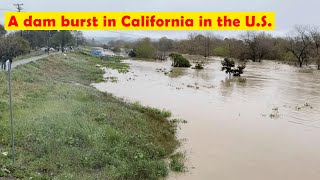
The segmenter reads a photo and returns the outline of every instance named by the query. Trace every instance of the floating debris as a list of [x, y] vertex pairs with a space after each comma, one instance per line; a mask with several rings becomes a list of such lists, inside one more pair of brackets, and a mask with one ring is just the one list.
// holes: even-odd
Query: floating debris
[[306, 103], [302, 106], [297, 105], [295, 108], [297, 111], [298, 109], [298, 111], [306, 108], [313, 109], [313, 108], [310, 104]]
[[262, 117], [266, 117], [268, 115], [264, 114], [261, 114]]
[[213, 85], [207, 85], [209, 86], [204, 86], [202, 87], [210, 89], [216, 87]]
[[274, 107], [273, 109], [272, 107], [272, 113], [268, 116], [272, 119], [276, 119], [280, 117], [279, 110], [279, 108], [278, 107]]

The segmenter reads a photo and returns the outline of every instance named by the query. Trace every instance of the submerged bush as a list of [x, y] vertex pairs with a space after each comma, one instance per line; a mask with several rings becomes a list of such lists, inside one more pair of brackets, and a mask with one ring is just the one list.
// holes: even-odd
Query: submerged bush
[[225, 71], [226, 73], [230, 75], [232, 74], [234, 76], [241, 76], [241, 73], [242, 75], [246, 66], [245, 64], [239, 65], [235, 68], [235, 61], [231, 59], [227, 58], [226, 58], [220, 63], [222, 64], [222, 68], [221, 71]]
[[175, 53], [171, 53], [169, 56], [171, 57], [173, 62], [172, 65], [174, 67], [191, 67], [191, 65], [189, 61], [180, 54]]
[[203, 65], [199, 63], [197, 63], [194, 68], [195, 69], [204, 69]]

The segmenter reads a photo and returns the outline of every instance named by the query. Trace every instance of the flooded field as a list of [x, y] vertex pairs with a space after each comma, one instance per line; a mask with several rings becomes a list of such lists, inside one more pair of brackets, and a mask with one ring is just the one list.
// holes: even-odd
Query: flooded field
[[176, 118], [185, 119], [188, 123], [180, 125], [179, 136], [183, 143], [181, 150], [186, 153], [187, 159], [188, 172], [181, 174], [172, 174], [168, 179], [206, 179], [229, 180], [320, 180], [320, 73], [302, 71], [298, 68], [269, 61], [248, 64], [242, 79], [232, 78], [220, 71], [221, 67], [220, 62], [217, 58], [203, 70], [183, 69], [176, 70], [171, 74], [165, 73], [171, 70], [170, 62], [163, 62], [125, 61], [131, 65], [129, 73], [123, 74], [107, 68], [105, 76], [107, 82], [94, 85], [100, 90], [108, 92], [131, 101], [138, 101], [145, 105], [170, 110]]

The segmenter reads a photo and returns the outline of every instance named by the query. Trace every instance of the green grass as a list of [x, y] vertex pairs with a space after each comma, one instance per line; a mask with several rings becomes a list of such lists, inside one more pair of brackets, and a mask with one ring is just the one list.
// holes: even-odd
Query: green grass
[[[117, 61], [111, 62], [101, 61], [96, 57], [79, 53], [71, 53], [66, 56], [60, 55], [51, 56], [39, 61], [20, 66], [13, 70], [13, 99], [16, 152], [16, 163], [12, 166], [10, 152], [10, 132], [8, 106], [7, 77], [4, 71], [0, 73], [0, 177], [14, 177], [24, 179], [75, 179], [159, 179], [167, 175], [171, 165], [165, 162], [175, 150], [179, 144], [176, 138], [176, 123], [168, 120], [171, 113], [133, 103], [127, 103], [109, 94], [100, 92], [88, 85], [94, 82], [102, 81], [104, 72], [94, 65], [98, 64], [123, 71], [128, 69], [128, 65]], [[2, 154], [8, 152], [7, 156]]]
[[170, 167], [171, 170], [177, 172], [185, 172], [186, 170], [186, 168], [184, 164], [185, 159], [184, 154], [183, 154], [179, 152], [180, 153], [177, 153], [171, 156]]

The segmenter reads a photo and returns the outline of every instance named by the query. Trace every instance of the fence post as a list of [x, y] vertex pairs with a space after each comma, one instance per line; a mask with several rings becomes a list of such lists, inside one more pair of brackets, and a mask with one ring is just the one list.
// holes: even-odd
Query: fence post
[[10, 109], [10, 120], [11, 136], [12, 153], [12, 159], [13, 165], [15, 161], [14, 150], [14, 134], [13, 121], [12, 104], [12, 97], [11, 80], [11, 63], [9, 60], [5, 63], [7, 63], [8, 79], [8, 87], [9, 93]]

